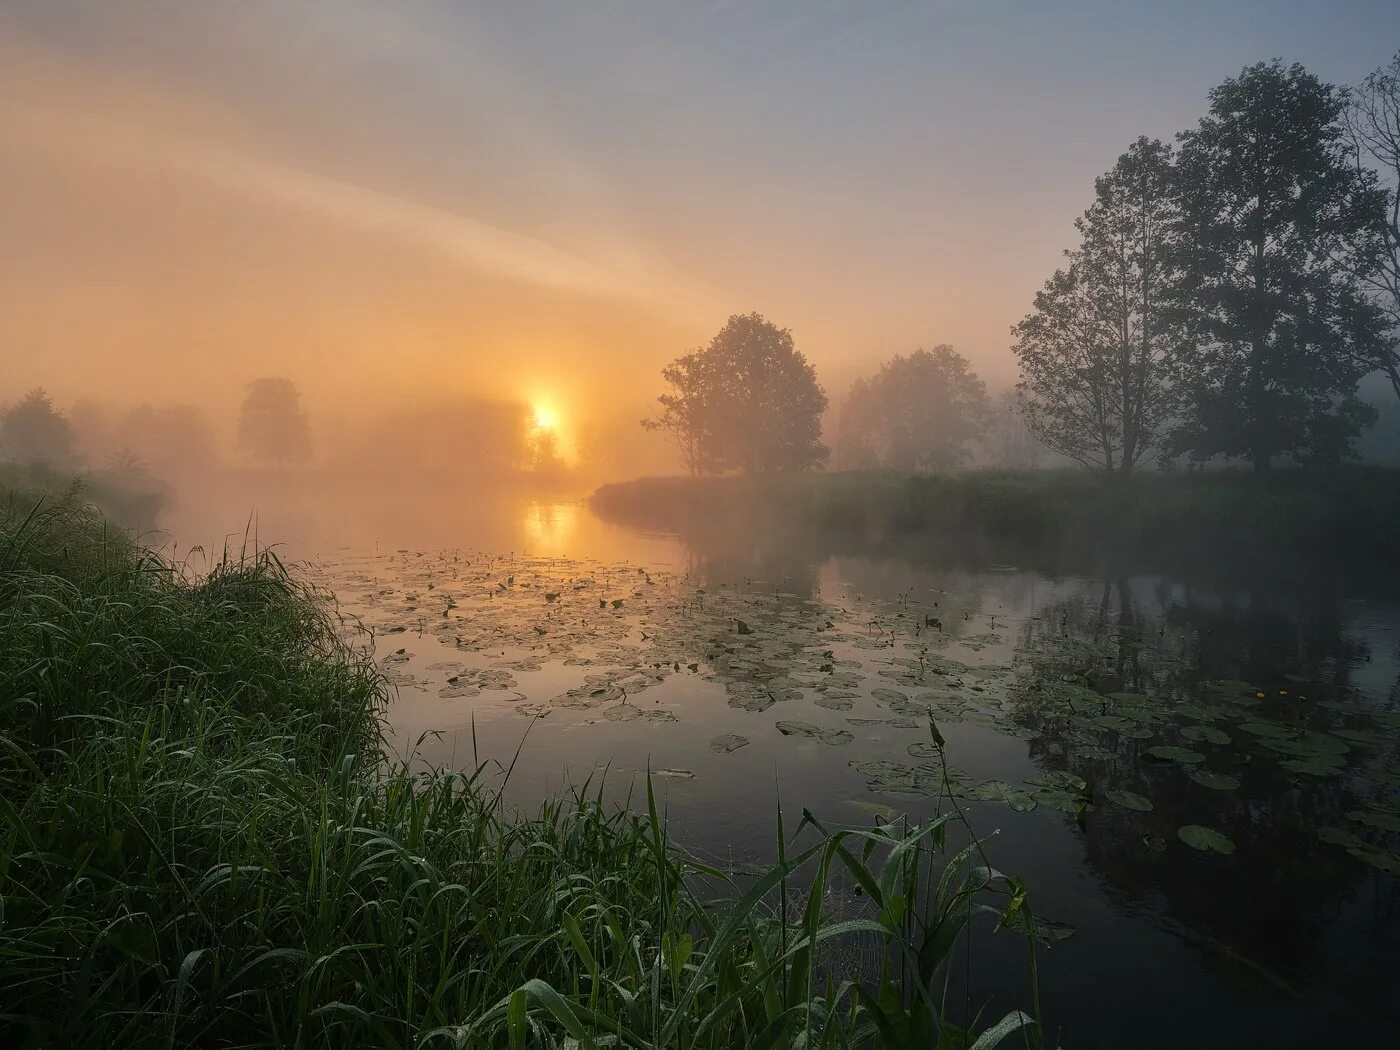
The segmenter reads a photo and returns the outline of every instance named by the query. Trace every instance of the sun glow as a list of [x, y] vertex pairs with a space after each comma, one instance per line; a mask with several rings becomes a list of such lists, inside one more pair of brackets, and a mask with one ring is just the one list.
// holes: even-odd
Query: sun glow
[[555, 412], [549, 407], [537, 405], [534, 410], [534, 420], [536, 428], [543, 430], [554, 430], [557, 425], [557, 417]]

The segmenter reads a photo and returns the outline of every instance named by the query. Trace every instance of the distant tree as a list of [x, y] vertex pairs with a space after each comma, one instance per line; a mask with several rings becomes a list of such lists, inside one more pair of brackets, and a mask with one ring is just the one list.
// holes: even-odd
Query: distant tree
[[298, 390], [289, 379], [267, 376], [248, 383], [247, 393], [243, 402], [238, 431], [238, 447], [258, 459], [281, 465], [308, 460], [311, 451], [309, 422], [301, 408]]
[[645, 427], [666, 432], [679, 447], [685, 466], [693, 473], [732, 469], [752, 474], [813, 468], [824, 462], [829, 451], [820, 443], [821, 417], [828, 403], [811, 365], [795, 347], [791, 334], [754, 313], [733, 316], [707, 346], [677, 359], [662, 372], [672, 390], [658, 399], [664, 409], [659, 416], [642, 422]]
[[131, 449], [124, 446], [110, 457], [107, 466], [108, 472], [129, 479], [145, 479], [149, 474], [149, 470], [145, 462]]
[[1041, 464], [1044, 447], [1027, 425], [1020, 406], [1017, 390], [1013, 387], [1002, 391], [992, 401], [988, 423], [983, 440], [984, 454], [989, 465], [1014, 469], [1037, 469]]
[[707, 381], [705, 363], [700, 350], [674, 360], [661, 371], [669, 390], [656, 398], [662, 408], [659, 413], [642, 421], [642, 426], [648, 430], [663, 433], [676, 448], [686, 471], [694, 477], [715, 470], [715, 450], [707, 420], [707, 415], [714, 392], [712, 383]]
[[1020, 369], [1019, 398], [1026, 427], [1047, 447], [1086, 467], [1126, 480], [1137, 466], [1161, 456], [1175, 408], [1172, 363], [1183, 341], [1176, 295], [1172, 232], [1177, 210], [1173, 204], [1170, 149], [1161, 142], [1140, 137], [1095, 184], [1096, 200], [1074, 224], [1080, 235], [1079, 247], [1066, 252], [1068, 268], [1057, 271], [1035, 298], [1034, 311], [1012, 330]]
[[1180, 134], [1177, 168], [1186, 299], [1193, 336], [1179, 372], [1187, 395], [1179, 442], [1195, 458], [1246, 456], [1262, 472], [1278, 457], [1331, 459], [1351, 453], [1357, 433], [1372, 414], [1355, 396], [1357, 379], [1377, 357], [1384, 323], [1365, 293], [1367, 261], [1383, 200], [1373, 173], [1357, 167], [1341, 121], [1346, 95], [1297, 66], [1275, 62], [1248, 67], [1210, 92], [1209, 114], [1193, 129]]
[[1358, 164], [1369, 162], [1377, 167], [1385, 200], [1377, 215], [1375, 252], [1362, 268], [1359, 278], [1383, 316], [1387, 327], [1386, 337], [1379, 343], [1375, 366], [1386, 375], [1396, 396], [1400, 399], [1400, 51], [1389, 64], [1374, 71], [1352, 93], [1344, 117], [1355, 159]]
[[551, 427], [537, 426], [532, 429], [529, 440], [530, 461], [531, 469], [541, 473], [559, 471], [563, 466], [563, 460], [559, 448], [558, 433]]
[[52, 401], [43, 388], [34, 388], [22, 399], [0, 412], [0, 449], [5, 457], [15, 462], [29, 464], [60, 465], [72, 462], [74, 455], [74, 439], [71, 426], [62, 413], [54, 408]]
[[970, 459], [970, 445], [983, 434], [988, 423], [988, 402], [984, 384], [972, 371], [967, 360], [949, 346], [941, 345], [892, 358], [872, 377], [855, 381], [839, 416], [837, 435], [837, 459], [849, 466], [873, 466], [902, 471], [932, 471], [958, 468]]

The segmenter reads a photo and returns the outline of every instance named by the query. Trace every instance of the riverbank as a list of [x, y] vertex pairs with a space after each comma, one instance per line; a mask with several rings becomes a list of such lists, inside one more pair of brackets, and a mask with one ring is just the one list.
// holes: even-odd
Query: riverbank
[[980, 471], [924, 476], [877, 472], [851, 472], [770, 477], [656, 477], [603, 486], [594, 493], [590, 506], [605, 519], [652, 531], [673, 533], [702, 546], [714, 535], [760, 535], [782, 544], [800, 544], [815, 554], [894, 553], [986, 563], [1026, 560], [1044, 568], [1098, 573], [1112, 570], [1112, 561], [1131, 561], [1137, 571], [1174, 570], [1211, 564], [1233, 568], [1303, 557], [1323, 571], [1356, 567], [1368, 573], [1400, 571], [1400, 470], [1360, 466], [1328, 471], [1281, 470], [1262, 476], [1236, 471], [1144, 473], [1126, 487], [1110, 487], [1082, 471]]
[[[385, 757], [381, 718], [390, 693], [361, 637], [348, 630], [329, 601], [268, 552], [228, 561], [194, 578], [107, 526], [76, 499], [0, 493], [0, 966], [1, 1028], [24, 1046], [640, 1046], [849, 1045], [971, 1045], [974, 1037], [946, 1019], [939, 990], [967, 924], [990, 904], [1014, 927], [1034, 924], [1019, 885], [957, 856], [946, 868], [940, 853], [956, 808], [924, 824], [828, 834], [808, 820], [778, 831], [779, 866], [741, 880], [693, 861], [668, 840], [648, 785], [642, 812], [608, 811], [585, 788], [519, 816], [501, 802], [502, 771], [488, 763], [468, 773], [409, 768]], [[885, 959], [862, 990], [833, 976], [829, 951], [855, 936]], [[825, 915], [826, 888], [840, 870], [869, 903], [858, 915]], [[1038, 1046], [1039, 1029], [1016, 1011], [975, 1041], [979, 1050], [1020, 1029]]]

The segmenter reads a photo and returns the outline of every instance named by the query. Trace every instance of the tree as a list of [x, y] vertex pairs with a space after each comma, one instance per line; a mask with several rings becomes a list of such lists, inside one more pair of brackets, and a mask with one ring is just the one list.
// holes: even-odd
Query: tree
[[1396, 396], [1400, 399], [1400, 51], [1388, 65], [1372, 72], [1351, 95], [1344, 117], [1355, 161], [1359, 165], [1368, 160], [1378, 168], [1385, 200], [1377, 215], [1375, 254], [1367, 260], [1358, 277], [1383, 316], [1387, 331], [1374, 364], [1386, 375]]
[[713, 392], [705, 377], [705, 363], [699, 350], [674, 360], [661, 371], [669, 390], [656, 398], [662, 407], [658, 415], [642, 420], [644, 429], [663, 433], [676, 448], [686, 471], [693, 476], [710, 472], [715, 466], [714, 450], [707, 421], [708, 399]]
[[250, 382], [242, 407], [238, 431], [238, 447], [259, 459], [269, 461], [279, 466], [291, 462], [303, 462], [309, 458], [311, 449], [309, 423], [300, 406], [300, 396], [295, 385], [288, 379], [277, 377], [265, 377]]
[[19, 463], [53, 465], [71, 463], [74, 453], [74, 439], [71, 426], [62, 413], [54, 408], [52, 401], [43, 388], [35, 388], [18, 402], [6, 408], [0, 415], [0, 447], [7, 458]]
[[1041, 462], [1043, 446], [1026, 424], [1015, 387], [1001, 391], [992, 402], [984, 443], [988, 464], [1009, 469], [1037, 469]]
[[732, 316], [707, 346], [675, 360], [662, 373], [672, 390], [658, 398], [663, 413], [642, 423], [645, 428], [666, 432], [678, 446], [687, 469], [694, 473], [733, 469], [752, 474], [813, 468], [823, 463], [829, 451], [820, 443], [821, 417], [828, 403], [811, 365], [795, 347], [791, 333], [754, 314]]
[[988, 403], [984, 384], [972, 371], [967, 360], [949, 346], [941, 345], [892, 358], [872, 378], [855, 380], [838, 420], [837, 454], [844, 464], [907, 471], [948, 470], [962, 465], [970, 458], [969, 445], [983, 433], [988, 423]]
[[1181, 133], [1176, 172], [1180, 207], [1185, 291], [1193, 337], [1179, 373], [1187, 394], [1179, 437], [1181, 448], [1201, 460], [1215, 455], [1245, 456], [1262, 472], [1278, 457], [1332, 459], [1348, 454], [1371, 411], [1355, 397], [1356, 382], [1378, 354], [1383, 325], [1379, 311], [1364, 293], [1366, 263], [1383, 198], [1373, 175], [1356, 166], [1340, 120], [1346, 96], [1298, 66], [1276, 62], [1248, 67], [1210, 92], [1210, 111], [1194, 129]]
[[1095, 184], [1095, 201], [1076, 222], [1080, 245], [1066, 254], [1070, 266], [1057, 271], [1035, 298], [1034, 311], [1012, 330], [1021, 373], [1018, 394], [1025, 425], [1047, 447], [1085, 466], [1126, 480], [1137, 466], [1161, 456], [1176, 404], [1170, 369], [1182, 341], [1172, 249], [1176, 210], [1173, 204], [1170, 149], [1161, 142], [1140, 137]]

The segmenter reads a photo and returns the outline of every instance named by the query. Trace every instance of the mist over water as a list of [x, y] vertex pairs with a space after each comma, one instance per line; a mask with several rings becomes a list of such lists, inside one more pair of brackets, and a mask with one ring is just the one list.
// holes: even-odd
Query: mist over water
[[[1400, 8], [1376, 3], [1096, 5], [484, 5], [346, 0], [218, 5], [0, 2], [0, 744], [0, 1044], [13, 1019], [35, 1047], [83, 1038], [201, 1044], [586, 1046], [580, 1027], [674, 1047], [829, 1045], [848, 1014], [859, 1046], [984, 1047], [974, 1033], [1007, 1016], [1007, 1043], [1086, 1049], [1389, 1046], [1400, 1023], [1400, 247]], [[796, 848], [850, 831], [878, 837], [869, 855], [969, 874], [967, 901], [1007, 897], [969, 926], [837, 855], [807, 916], [795, 902], [814, 876], [774, 874]], [[473, 911], [528, 858], [542, 886], [529, 928]], [[734, 901], [669, 914], [677, 893], [721, 878], [734, 897], [768, 884], [732, 941], [714, 935]], [[795, 919], [851, 924], [813, 948]], [[335, 884], [348, 913], [301, 893]], [[306, 838], [264, 836], [269, 812]]]

